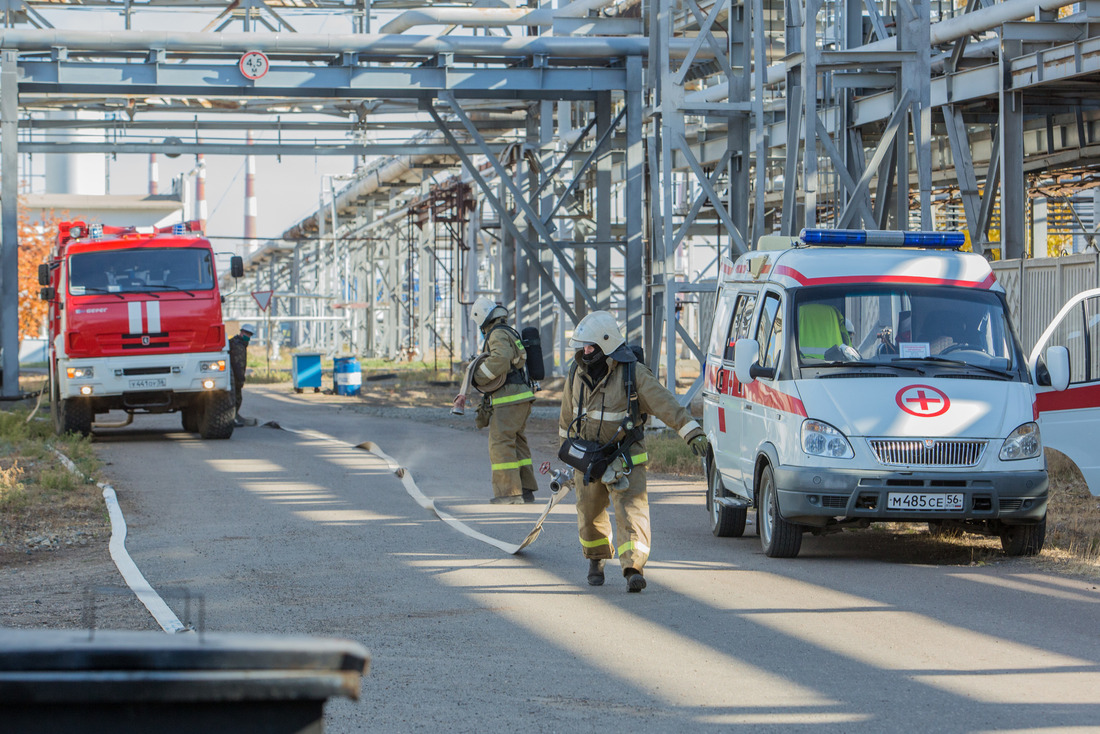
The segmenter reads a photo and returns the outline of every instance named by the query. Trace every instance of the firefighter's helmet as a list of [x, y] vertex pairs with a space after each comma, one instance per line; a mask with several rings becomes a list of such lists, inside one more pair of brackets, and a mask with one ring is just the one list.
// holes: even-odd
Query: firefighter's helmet
[[245, 332], [250, 336], [255, 335], [256, 331], [255, 326], [250, 323], [245, 323], [240, 326], [240, 331]]
[[487, 297], [482, 296], [477, 298], [471, 307], [470, 312], [470, 318], [479, 328], [483, 328], [488, 322], [506, 315], [507, 311], [504, 307], [499, 305]]
[[625, 340], [613, 315], [606, 311], [593, 311], [586, 316], [577, 324], [569, 343], [570, 348], [579, 349], [591, 344], [599, 347], [605, 355], [609, 355], [623, 345]]

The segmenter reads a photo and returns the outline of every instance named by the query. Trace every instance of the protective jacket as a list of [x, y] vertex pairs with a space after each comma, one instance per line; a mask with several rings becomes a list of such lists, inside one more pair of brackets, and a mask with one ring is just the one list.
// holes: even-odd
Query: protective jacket
[[534, 401], [535, 397], [532, 389], [527, 382], [524, 368], [526, 361], [526, 352], [518, 333], [500, 320], [488, 328], [482, 352], [486, 357], [473, 377], [476, 386], [481, 387], [491, 383], [502, 375], [506, 375], [505, 383], [490, 394], [494, 407], [513, 403]]
[[[590, 377], [588, 368], [580, 363], [564, 386], [559, 424], [559, 435], [561, 442], [572, 436], [604, 444], [624, 435], [621, 429], [624, 418], [628, 417], [629, 405], [623, 372], [626, 368], [624, 364], [613, 357], [607, 357], [607, 373], [600, 379], [595, 381]], [[688, 441], [703, 433], [702, 428], [668, 390], [661, 385], [651, 371], [642, 363], [636, 362], [634, 367], [636, 391], [642, 413], [654, 415]], [[631, 444], [629, 454], [634, 464], [643, 463], [648, 459], [643, 439]], [[613, 353], [625, 359], [622, 348]]]

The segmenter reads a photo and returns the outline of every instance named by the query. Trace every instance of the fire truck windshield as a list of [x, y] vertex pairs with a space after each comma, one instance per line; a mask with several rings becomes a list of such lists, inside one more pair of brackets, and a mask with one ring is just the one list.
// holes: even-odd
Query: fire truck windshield
[[69, 289], [71, 294], [167, 291], [198, 291], [211, 290], [214, 286], [214, 271], [211, 251], [201, 248], [137, 248], [80, 253], [72, 255], [69, 265]]

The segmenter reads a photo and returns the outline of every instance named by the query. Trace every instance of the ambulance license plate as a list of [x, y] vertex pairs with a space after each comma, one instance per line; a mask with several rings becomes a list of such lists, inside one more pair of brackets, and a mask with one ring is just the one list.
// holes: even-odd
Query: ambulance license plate
[[959, 493], [888, 493], [887, 510], [923, 510], [960, 511], [964, 509], [964, 495]]
[[136, 390], [156, 389], [166, 387], [166, 378], [146, 378], [148, 379], [129, 380], [129, 389]]

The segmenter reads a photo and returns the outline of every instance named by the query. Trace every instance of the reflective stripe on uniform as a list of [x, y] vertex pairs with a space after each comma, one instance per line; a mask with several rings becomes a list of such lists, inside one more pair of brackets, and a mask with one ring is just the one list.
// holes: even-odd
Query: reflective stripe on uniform
[[495, 463], [491, 464], [491, 470], [495, 471], [502, 470], [517, 469], [523, 466], [528, 466], [532, 465], [532, 459], [528, 458], [513, 462], [509, 462]]
[[644, 452], [640, 454], [634, 455], [630, 457], [633, 464], [645, 463], [648, 459], [648, 452]]
[[617, 548], [618, 555], [622, 555], [628, 551], [635, 550], [642, 553], [649, 554], [650, 548], [645, 544], [640, 541], [628, 541]]
[[685, 438], [690, 433], [695, 430], [702, 430], [698, 423], [694, 420], [690, 420], [690, 421], [680, 428], [678, 432], [681, 438]]
[[529, 391], [525, 391], [514, 395], [499, 397], [494, 396], [491, 402], [495, 405], [500, 405], [518, 401], [528, 398], [533, 398], [533, 392]]
[[593, 420], [608, 422], [614, 422], [619, 421], [628, 416], [628, 412], [624, 411], [610, 412], [599, 411], [593, 410], [583, 414], [584, 417]]
[[587, 541], [582, 538], [580, 538], [581, 545], [586, 548], [591, 548], [598, 547], [602, 545], [606, 545], [610, 547], [611, 543], [610, 538], [603, 538], [592, 541]]
[[496, 377], [492, 371], [488, 369], [487, 365], [483, 362], [479, 367], [478, 371], [488, 379], [492, 380]]

